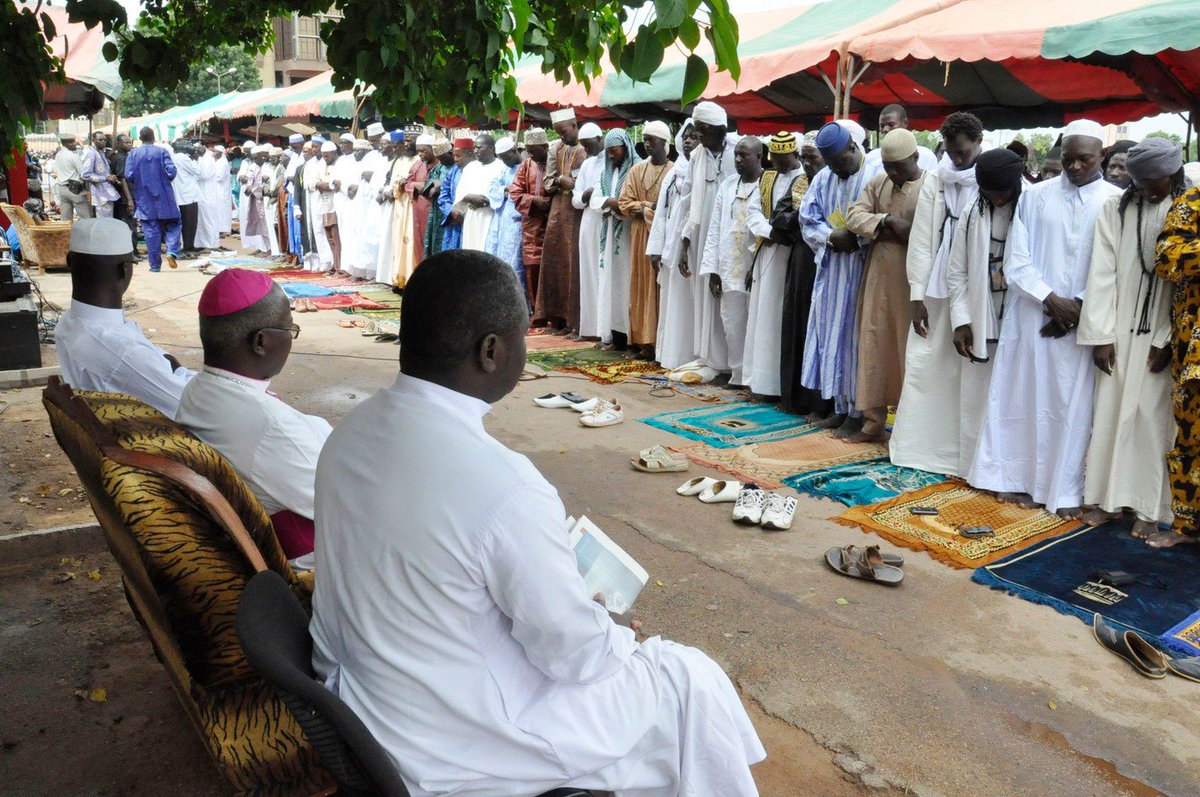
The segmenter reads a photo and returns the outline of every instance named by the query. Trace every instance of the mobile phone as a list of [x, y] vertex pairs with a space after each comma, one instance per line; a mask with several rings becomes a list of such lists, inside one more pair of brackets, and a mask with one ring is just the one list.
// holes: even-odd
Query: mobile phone
[[982, 525], [962, 528], [958, 531], [962, 536], [970, 538], [993, 535], [994, 531], [991, 526]]
[[912, 515], [935, 516], [939, 514], [939, 509], [932, 507], [922, 507], [913, 507], [910, 511]]

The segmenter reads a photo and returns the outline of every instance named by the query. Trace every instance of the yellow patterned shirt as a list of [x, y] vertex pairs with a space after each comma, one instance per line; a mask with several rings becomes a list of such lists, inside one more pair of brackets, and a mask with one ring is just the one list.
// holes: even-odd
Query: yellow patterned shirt
[[1172, 313], [1174, 332], [1174, 364], [1176, 379], [1180, 383], [1200, 378], [1200, 327], [1196, 324], [1200, 313], [1200, 187], [1195, 187], [1174, 201], [1158, 240], [1157, 249], [1156, 272], [1161, 278], [1174, 283], [1174, 297]]

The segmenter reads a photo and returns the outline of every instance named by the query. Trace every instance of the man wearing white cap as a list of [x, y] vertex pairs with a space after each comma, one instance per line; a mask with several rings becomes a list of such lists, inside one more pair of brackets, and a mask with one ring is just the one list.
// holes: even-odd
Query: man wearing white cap
[[338, 155], [336, 146], [333, 142], [325, 141], [311, 160], [306, 161], [302, 174], [303, 187], [305, 192], [304, 219], [309, 236], [314, 242], [314, 248], [306, 252], [305, 268], [310, 271], [334, 272], [338, 264], [335, 258], [332, 243], [328, 236], [327, 227], [331, 225], [336, 231], [336, 216], [330, 159], [336, 159]]
[[602, 133], [598, 125], [588, 122], [579, 131], [579, 141], [587, 156], [579, 169], [572, 191], [572, 205], [582, 211], [577, 242], [577, 270], [571, 286], [573, 302], [578, 300], [577, 331], [580, 338], [607, 340], [609, 332], [600, 313], [600, 230], [606, 223], [601, 208], [591, 206], [590, 199], [598, 186], [605, 162]]
[[[690, 175], [691, 197], [688, 215], [683, 227], [683, 247], [679, 268], [687, 276], [699, 271], [719, 187], [723, 182], [734, 174], [734, 150], [740, 136], [728, 133], [728, 119], [725, 110], [715, 103], [706, 101], [698, 104], [691, 115], [702, 142], [690, 157]], [[729, 351], [721, 316], [719, 278], [711, 274], [709, 280], [694, 279], [695, 301], [695, 347], [702, 361], [719, 372], [730, 373]]]
[[304, 137], [298, 133], [289, 136], [289, 146], [285, 153], [287, 157], [284, 173], [284, 185], [286, 192], [284, 212], [287, 223], [287, 229], [285, 250], [290, 256], [290, 261], [295, 264], [303, 263], [304, 253], [302, 227], [296, 211], [303, 203], [298, 194], [300, 172], [306, 160]]
[[573, 108], [562, 108], [551, 113], [551, 123], [559, 139], [551, 143], [548, 154], [544, 184], [550, 203], [543, 242], [543, 249], [533, 316], [534, 320], [547, 323], [555, 334], [568, 334], [579, 329], [579, 239], [581, 212], [572, 202], [572, 192], [586, 155], [579, 143], [579, 130]]
[[55, 342], [63, 379], [75, 389], [122, 393], [136, 397], [173, 419], [185, 386], [195, 374], [149, 341], [135, 322], [126, 320], [123, 309], [123, 297], [132, 279], [134, 256], [128, 226], [112, 218], [77, 220], [71, 229], [68, 263], [72, 284], [72, 302], [55, 329]]
[[252, 147], [246, 160], [249, 164], [245, 172], [246, 181], [243, 185], [241, 206], [244, 217], [244, 225], [241, 230], [242, 249], [253, 254], [268, 254], [270, 248], [267, 219], [263, 196], [264, 173], [271, 149], [269, 143]]
[[508, 189], [512, 184], [521, 161], [520, 153], [513, 138], [506, 135], [496, 142], [495, 149], [498, 160], [504, 167], [491, 181], [487, 195], [493, 217], [486, 243], [486, 251], [502, 260], [513, 268], [521, 282], [523, 289], [527, 289], [522, 258], [522, 248], [521, 215], [510, 198]]
[[1002, 500], [1046, 508], [1070, 519], [1082, 516], [1084, 465], [1092, 426], [1094, 374], [1090, 347], [1078, 345], [1076, 333], [1089, 272], [1096, 219], [1108, 199], [1122, 192], [1102, 178], [1103, 132], [1101, 125], [1089, 120], [1077, 120], [1066, 127], [1062, 143], [1063, 175], [1022, 191], [1009, 235], [1005, 273], [1012, 299], [1001, 330], [989, 392], [987, 412], [969, 482], [978, 488], [998, 492]]
[[221, 201], [218, 216], [218, 232], [222, 235], [229, 235], [232, 231], [232, 222], [235, 205], [232, 191], [233, 177], [232, 170], [225, 146], [218, 144], [214, 149], [214, 157], [217, 161], [216, 178], [220, 188]]
[[[432, 134], [422, 133], [416, 140], [416, 157], [411, 165], [402, 187], [402, 191], [413, 198], [413, 270], [425, 257], [425, 241], [428, 225], [431, 202], [425, 191], [430, 172], [436, 163], [433, 150], [436, 140]], [[405, 280], [411, 275], [411, 271], [407, 271], [404, 275]]]
[[239, 235], [241, 242], [241, 248], [249, 252], [260, 253], [267, 250], [268, 245], [264, 235], [265, 230], [255, 226], [261, 231], [254, 233], [248, 231], [248, 216], [251, 204], [248, 200], [247, 189], [252, 177], [252, 173], [258, 171], [259, 167], [255, 162], [253, 155], [256, 145], [255, 141], [247, 140], [242, 145], [242, 159], [236, 177], [239, 187], [238, 215], [239, 219]]
[[455, 205], [463, 214], [461, 248], [485, 251], [494, 213], [488, 199], [488, 193], [491, 185], [507, 168], [497, 157], [495, 137], [483, 132], [475, 140], [476, 159], [463, 168], [461, 177], [456, 188]]
[[644, 126], [642, 136], [648, 158], [633, 165], [623, 186], [619, 202], [621, 213], [627, 218], [631, 265], [628, 344], [639, 349], [643, 358], [654, 361], [658, 318], [658, 287], [655, 269], [646, 250], [660, 191], [667, 174], [671, 171], [674, 165], [669, 159], [670, 130], [663, 121], [651, 121]]
[[197, 222], [195, 238], [196, 246], [200, 249], [214, 250], [220, 247], [219, 227], [222, 208], [220, 192], [218, 153], [209, 150], [201, 144], [196, 144], [199, 192]]
[[378, 181], [374, 180], [371, 189], [371, 209], [374, 219], [367, 224], [368, 256], [373, 254], [376, 267], [375, 282], [396, 286], [399, 282], [399, 274], [402, 268], [412, 269], [413, 237], [412, 197], [402, 190], [414, 158], [410, 156], [403, 130], [389, 132], [381, 142], [380, 153], [387, 163]]
[[286, 228], [281, 229], [280, 202], [279, 194], [283, 187], [284, 169], [282, 148], [271, 146], [268, 150], [268, 161], [262, 165], [262, 188], [270, 254], [274, 258], [281, 258], [286, 252]]
[[198, 158], [193, 144], [186, 140], [176, 140], [172, 146], [173, 152], [172, 157], [177, 173], [176, 177], [172, 182], [172, 187], [181, 216], [183, 253], [185, 257], [194, 257], [196, 248], [195, 240], [198, 221], [200, 191]]
[[362, 178], [365, 170], [362, 162], [370, 148], [370, 143], [364, 139], [357, 139], [348, 133], [342, 135], [339, 140], [341, 153], [332, 170], [333, 174], [338, 236], [340, 244], [340, 270], [355, 279], [364, 280], [375, 277], [374, 262], [368, 267], [365, 261], [361, 235], [367, 203], [367, 190]]
[[366, 137], [372, 148], [378, 149], [387, 131], [381, 122], [376, 121], [369, 124], [366, 129]]

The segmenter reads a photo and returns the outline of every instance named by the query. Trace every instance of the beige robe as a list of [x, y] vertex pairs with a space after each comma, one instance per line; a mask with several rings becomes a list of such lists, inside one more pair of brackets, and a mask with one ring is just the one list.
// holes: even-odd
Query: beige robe
[[643, 160], [631, 168], [619, 198], [620, 211], [627, 218], [631, 263], [629, 344], [655, 345], [658, 324], [658, 283], [646, 247], [654, 217], [659, 192], [665, 177], [675, 165], [670, 160], [658, 167], [649, 160]]

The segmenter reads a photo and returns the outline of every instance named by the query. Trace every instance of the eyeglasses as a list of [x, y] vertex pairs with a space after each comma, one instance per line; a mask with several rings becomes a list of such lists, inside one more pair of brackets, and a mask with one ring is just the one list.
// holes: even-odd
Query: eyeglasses
[[297, 339], [300, 333], [301, 329], [298, 324], [293, 323], [288, 327], [264, 327], [259, 331], [277, 331], [289, 333], [292, 339]]

